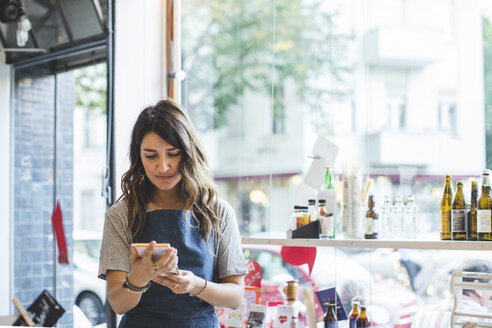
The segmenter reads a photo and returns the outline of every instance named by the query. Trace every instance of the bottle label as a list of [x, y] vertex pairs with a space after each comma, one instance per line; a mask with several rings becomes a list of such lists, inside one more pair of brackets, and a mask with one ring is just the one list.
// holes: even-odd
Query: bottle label
[[477, 209], [477, 232], [480, 233], [490, 233], [491, 231], [491, 211], [492, 210], [488, 209], [483, 210], [479, 209], [478, 211]]
[[349, 324], [349, 328], [357, 328], [356, 321], [357, 320], [351, 320]]
[[365, 234], [369, 235], [372, 234], [373, 234], [373, 218], [371, 217], [366, 217], [366, 225]]
[[451, 219], [452, 225], [451, 223], [452, 232], [465, 232], [465, 210], [452, 210], [451, 215]]
[[338, 328], [338, 326], [337, 322], [325, 322], [325, 328]]
[[305, 213], [302, 216], [302, 221], [301, 225], [303, 226], [309, 224], [310, 222], [310, 218], [309, 214]]
[[451, 216], [451, 211], [449, 210], [441, 210], [441, 232], [448, 233], [450, 233], [451, 229], [450, 230]]
[[374, 233], [378, 233], [379, 231], [379, 220], [377, 219], [373, 219], [372, 225], [372, 229]]

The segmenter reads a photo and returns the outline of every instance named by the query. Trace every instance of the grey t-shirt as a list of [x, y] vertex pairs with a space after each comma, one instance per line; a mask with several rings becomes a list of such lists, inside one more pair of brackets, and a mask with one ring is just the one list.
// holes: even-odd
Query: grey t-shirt
[[[132, 241], [132, 237], [128, 230], [128, 214], [126, 202], [123, 200], [112, 205], [106, 213], [102, 243], [100, 254], [99, 271], [99, 278], [105, 279], [107, 270], [115, 270], [127, 272], [131, 271], [130, 260], [130, 245]], [[217, 274], [216, 279], [218, 281], [227, 277], [235, 275], [243, 275], [247, 273], [245, 261], [242, 251], [238, 226], [234, 210], [225, 200], [218, 199], [218, 214], [222, 219], [220, 228], [221, 234], [218, 238], [214, 238], [215, 246], [215, 269]]]

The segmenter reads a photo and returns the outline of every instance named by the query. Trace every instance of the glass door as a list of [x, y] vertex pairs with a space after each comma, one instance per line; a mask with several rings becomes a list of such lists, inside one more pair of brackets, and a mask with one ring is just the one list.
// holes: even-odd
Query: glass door
[[[102, 63], [60, 73], [54, 72], [49, 64], [36, 65], [14, 70], [13, 151], [14, 156], [13, 171], [14, 221], [12, 225], [14, 251], [13, 258], [13, 295], [27, 308], [44, 289], [54, 296], [66, 311], [56, 324], [65, 327], [72, 327], [74, 321], [85, 321], [93, 326], [106, 322], [103, 304], [106, 298], [105, 282], [97, 278], [99, 245], [106, 203], [102, 195], [103, 173], [106, 166], [107, 128], [106, 99], [106, 64]], [[57, 200], [60, 204], [68, 252], [68, 265], [58, 263], [59, 256], [52, 228], [52, 213]]]

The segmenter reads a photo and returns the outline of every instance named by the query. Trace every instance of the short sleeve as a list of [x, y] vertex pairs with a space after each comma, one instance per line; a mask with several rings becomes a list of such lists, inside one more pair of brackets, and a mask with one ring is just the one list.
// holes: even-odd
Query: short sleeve
[[98, 277], [102, 279], [106, 279], [106, 272], [109, 270], [115, 270], [119, 271], [130, 272], [130, 251], [131, 237], [127, 231], [128, 221], [127, 207], [124, 201], [120, 201], [109, 208], [105, 216], [105, 221], [102, 241], [100, 253], [100, 257]]
[[246, 262], [242, 251], [240, 234], [234, 210], [232, 208], [228, 203], [223, 200], [219, 199], [218, 208], [219, 215], [222, 219], [221, 229], [221, 234], [218, 239], [216, 253], [217, 258], [216, 258], [218, 281], [227, 277], [237, 275], [243, 275], [247, 273]]

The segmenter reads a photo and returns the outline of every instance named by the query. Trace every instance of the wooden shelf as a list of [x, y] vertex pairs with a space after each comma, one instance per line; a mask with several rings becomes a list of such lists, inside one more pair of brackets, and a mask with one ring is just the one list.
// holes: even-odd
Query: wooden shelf
[[492, 241], [483, 242], [481, 241], [452, 241], [430, 240], [363, 240], [349, 239], [345, 240], [337, 239], [332, 240], [318, 239], [298, 239], [276, 238], [260, 238], [242, 237], [242, 244], [276, 245], [289, 246], [314, 246], [337, 247], [366, 248], [383, 248], [416, 249], [449, 250], [469, 250], [492, 251]]

